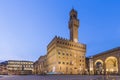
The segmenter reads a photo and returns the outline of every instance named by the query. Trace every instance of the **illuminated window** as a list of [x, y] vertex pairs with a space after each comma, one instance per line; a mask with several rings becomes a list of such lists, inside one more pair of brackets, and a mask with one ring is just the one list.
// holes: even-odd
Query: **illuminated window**
[[57, 53], [60, 55], [60, 52]]
[[75, 66], [74, 69], [77, 69]]
[[66, 64], [68, 65], [70, 63], [67, 62]]
[[68, 52], [66, 55], [68, 56]]
[[58, 64], [61, 64], [61, 62], [58, 62]]

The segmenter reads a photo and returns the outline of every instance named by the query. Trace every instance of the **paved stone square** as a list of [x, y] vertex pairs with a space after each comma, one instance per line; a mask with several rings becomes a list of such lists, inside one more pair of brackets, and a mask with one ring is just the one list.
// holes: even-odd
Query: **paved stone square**
[[82, 75], [25, 75], [21, 76], [17, 75], [0, 75], [0, 80], [120, 80], [120, 76], [108, 76], [98, 75], [94, 76]]

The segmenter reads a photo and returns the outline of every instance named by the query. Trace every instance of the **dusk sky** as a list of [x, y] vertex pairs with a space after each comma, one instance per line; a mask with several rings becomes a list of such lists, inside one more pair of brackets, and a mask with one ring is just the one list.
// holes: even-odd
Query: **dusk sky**
[[0, 0], [0, 60], [25, 60], [36, 61], [41, 55], [45, 55], [47, 52], [47, 46], [52, 39], [53, 39], [55, 35], [65, 38], [69, 39], [69, 27], [68, 29], [69, 13], [72, 8], [74, 8], [78, 13], [78, 19], [80, 20], [79, 35], [79, 42], [87, 45], [87, 49], [86, 56], [94, 55], [101, 52], [120, 46], [120, 0]]

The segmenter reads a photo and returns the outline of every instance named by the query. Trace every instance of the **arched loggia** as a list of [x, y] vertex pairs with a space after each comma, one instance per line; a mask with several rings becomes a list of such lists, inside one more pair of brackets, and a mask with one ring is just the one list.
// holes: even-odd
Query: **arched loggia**
[[107, 58], [106, 58], [105, 62], [106, 68], [106, 74], [117, 74], [118, 72], [118, 61], [116, 57], [112, 56], [111, 56]]
[[100, 60], [96, 60], [95, 65], [95, 73], [98, 74], [103, 74], [103, 61], [99, 59]]

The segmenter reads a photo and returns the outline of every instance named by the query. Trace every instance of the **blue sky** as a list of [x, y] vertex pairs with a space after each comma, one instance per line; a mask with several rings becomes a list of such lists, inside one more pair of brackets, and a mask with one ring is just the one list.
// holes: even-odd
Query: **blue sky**
[[47, 46], [48, 44], [52, 39], [55, 35], [70, 39], [69, 38], [69, 32], [68, 25], [69, 17], [69, 13], [73, 6], [78, 13], [78, 18], [80, 19], [79, 38], [79, 42], [87, 45], [87, 51], [86, 56], [88, 56], [96, 54], [112, 48], [120, 46], [120, 4], [120, 0], [68, 0], [38, 0], [0, 0], [0, 60], [7, 60], [11, 59], [20, 60], [29, 60], [34, 61], [38, 59], [40, 55], [45, 55], [47, 52]]

